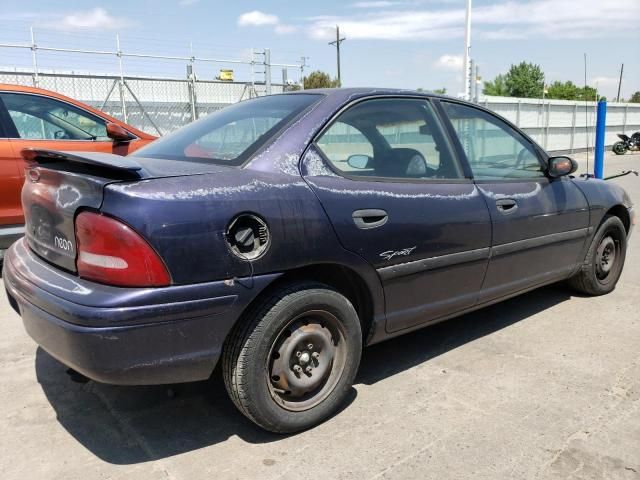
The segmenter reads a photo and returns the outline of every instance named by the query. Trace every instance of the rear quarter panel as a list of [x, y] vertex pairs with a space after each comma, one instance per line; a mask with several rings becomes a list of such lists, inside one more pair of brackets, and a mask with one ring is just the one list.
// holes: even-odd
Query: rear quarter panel
[[[101, 210], [127, 222], [150, 242], [162, 257], [170, 271], [174, 284], [188, 284], [285, 271], [316, 263], [338, 263], [356, 270], [374, 289], [380, 285], [375, 270], [360, 257], [342, 248], [326, 215], [315, 195], [301, 177], [243, 169], [230, 169], [229, 171], [194, 176], [161, 178], [130, 183], [113, 184], [106, 187]], [[250, 211], [266, 221], [270, 234], [270, 246], [263, 256], [250, 263], [233, 255], [224, 240], [227, 227], [234, 216]]]

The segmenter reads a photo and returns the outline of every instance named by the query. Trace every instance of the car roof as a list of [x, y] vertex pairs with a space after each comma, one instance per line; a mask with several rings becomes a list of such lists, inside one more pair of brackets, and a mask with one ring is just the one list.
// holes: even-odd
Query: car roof
[[366, 87], [351, 87], [349, 88], [324, 88], [300, 90], [286, 93], [299, 94], [317, 93], [329, 96], [343, 96], [347, 97], [374, 96], [378, 95], [383, 96], [389, 95], [406, 96], [442, 97], [444, 96], [426, 92], [422, 92], [408, 89], [388, 88]]

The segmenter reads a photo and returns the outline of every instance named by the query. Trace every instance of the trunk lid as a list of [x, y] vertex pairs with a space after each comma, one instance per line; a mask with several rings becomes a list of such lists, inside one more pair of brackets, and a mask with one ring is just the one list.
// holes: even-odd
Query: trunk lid
[[136, 157], [123, 157], [111, 154], [82, 152], [62, 152], [38, 149], [27, 149], [22, 152], [28, 164], [26, 177], [22, 192], [22, 202], [25, 218], [25, 236], [30, 249], [51, 263], [71, 272], [76, 272], [76, 260], [75, 217], [80, 209], [99, 210], [102, 205], [105, 185], [118, 182], [145, 180], [155, 178], [210, 173], [228, 169], [228, 167], [186, 161], [176, 162]]

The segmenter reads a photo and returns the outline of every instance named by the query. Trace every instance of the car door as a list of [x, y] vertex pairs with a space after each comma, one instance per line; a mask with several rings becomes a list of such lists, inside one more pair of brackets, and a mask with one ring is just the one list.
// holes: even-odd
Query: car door
[[493, 234], [491, 257], [479, 302], [492, 300], [538, 285], [565, 278], [573, 271], [579, 261], [579, 256], [588, 234], [589, 214], [586, 198], [568, 177], [550, 178], [546, 175], [546, 161], [540, 148], [504, 120], [483, 109], [451, 101], [443, 101], [441, 104], [465, 153], [474, 177], [474, 181], [486, 200], [492, 220]]
[[95, 151], [125, 155], [129, 148], [128, 143], [115, 142], [107, 136], [105, 120], [70, 103], [42, 95], [16, 92], [0, 92], [0, 99], [6, 108], [12, 123], [10, 135], [14, 150], [19, 153], [22, 149], [31, 147], [73, 151]]
[[20, 163], [19, 156], [14, 150], [8, 138], [7, 128], [11, 121], [7, 113], [0, 103], [0, 226], [12, 226], [24, 224], [20, 200], [20, 196], [23, 180], [23, 175], [20, 170]]
[[458, 161], [433, 106], [424, 98], [379, 98], [363, 100], [351, 105], [324, 129], [301, 161], [303, 176], [317, 195], [329, 217], [343, 246], [365, 258], [378, 272], [384, 289], [388, 331], [397, 331], [437, 319], [474, 305], [486, 270], [491, 235], [490, 218], [483, 198]]

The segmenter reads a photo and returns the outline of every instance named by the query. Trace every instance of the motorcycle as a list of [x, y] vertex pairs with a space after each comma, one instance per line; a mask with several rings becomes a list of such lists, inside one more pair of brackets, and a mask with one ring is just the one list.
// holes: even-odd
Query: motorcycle
[[630, 137], [625, 134], [616, 134], [622, 140], [617, 142], [611, 147], [613, 152], [618, 155], [622, 155], [629, 151], [640, 151], [640, 132], [636, 132]]

